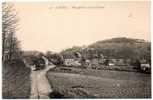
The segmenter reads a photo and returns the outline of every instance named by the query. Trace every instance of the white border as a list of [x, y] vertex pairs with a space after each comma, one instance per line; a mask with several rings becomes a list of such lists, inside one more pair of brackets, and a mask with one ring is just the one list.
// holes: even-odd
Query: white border
[[0, 21], [1, 25], [0, 23], [0, 32], [1, 30], [0, 39], [0, 46], [1, 44], [0, 53], [0, 59], [1, 57], [0, 64], [0, 73], [1, 71], [0, 78], [1, 82], [0, 83], [0, 98], [2, 98], [2, 1], [0, 1], [1, 2], [0, 5], [1, 9], [0, 10], [0, 19], [1, 17]]
[[[1, 70], [0, 78], [1, 82], [0, 83], [0, 99], [2, 99], [2, 2], [35, 2], [40, 1], [45, 2], [50, 1], [48, 2], [56, 1], [60, 2], [71, 1], [150, 1], [152, 0], [2, 0], [4, 1], [0, 0], [0, 8], [1, 6], [0, 11], [0, 19], [1, 17], [0, 24], [1, 22], [0, 27], [0, 32], [1, 30], [0, 38], [0, 42], [1, 46], [0, 51], [1, 52], [0, 55], [1, 59], [0, 64], [0, 72]], [[151, 27], [150, 25], [151, 29], [151, 42], [152, 42], [153, 37], [152, 33], [153, 29], [152, 30], [152, 25], [153, 19], [152, 21], [153, 13], [152, 14], [153, 9], [152, 4], [153, 6], [152, 2], [151, 3]], [[151, 43], [151, 59], [153, 59], [152, 55], [153, 49], [153, 44]], [[82, 99], [85, 100], [92, 100], [90, 99]], [[152, 85], [151, 87], [151, 92], [152, 90]], [[153, 80], [153, 75], [151, 75], [152, 77]], [[111, 99], [106, 99], [109, 100], [113, 100]], [[132, 99], [128, 99], [126, 100], [130, 100]], [[152, 96], [150, 97], [153, 97], [153, 93]], [[152, 63], [153, 65], [153, 60]], [[73, 99], [68, 99], [71, 100]], [[34, 100], [36, 100], [35, 98]], [[143, 100], [142, 98], [141, 100]], [[153, 70], [152, 71], [153, 73]]]
[[152, 1], [150, 0], [3, 0], [4, 3], [4, 1], [9, 2], [17, 2], [15, 1], [20, 2], [39, 2], [37, 1], [46, 2], [50, 2], [55, 1], [59, 2], [72, 1]]

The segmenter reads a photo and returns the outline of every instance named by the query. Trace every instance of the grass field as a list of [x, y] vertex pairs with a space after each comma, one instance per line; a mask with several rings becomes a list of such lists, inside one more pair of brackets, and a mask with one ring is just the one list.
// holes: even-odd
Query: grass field
[[47, 75], [49, 81], [53, 88], [53, 90], [61, 94], [63, 96], [61, 97], [70, 98], [96, 98], [94, 97], [99, 98], [150, 98], [151, 96], [151, 78], [150, 74], [146, 74], [134, 72], [117, 71], [101, 70], [86, 70], [82, 71], [79, 69], [78, 68], [78, 72], [76, 71], [77, 69], [75, 69], [75, 72], [78, 74], [70, 72], [62, 73], [64, 72], [49, 71]]
[[4, 99], [18, 99], [29, 98], [30, 94], [30, 69], [26, 67], [25, 66], [23, 62], [22, 61], [18, 61], [13, 64], [6, 64], [3, 66], [2, 73], [3, 73], [2, 75], [3, 79], [2, 86], [2, 95]]

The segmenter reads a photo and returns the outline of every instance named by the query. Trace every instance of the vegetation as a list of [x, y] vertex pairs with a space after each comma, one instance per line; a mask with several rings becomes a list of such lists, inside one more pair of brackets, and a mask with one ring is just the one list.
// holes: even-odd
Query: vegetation
[[[149, 74], [145, 74], [132, 72], [112, 71], [100, 70], [102, 71], [94, 70], [87, 70], [87, 68], [83, 74], [66, 73], [56, 72], [49, 71], [47, 74], [47, 77], [53, 89], [53, 91], [55, 91], [63, 97], [68, 98], [112, 98], [150, 98], [151, 96], [151, 79]], [[59, 98], [56, 96], [54, 96], [54, 98]]]
[[64, 60], [62, 55], [57, 53], [54, 53], [48, 52], [47, 51], [46, 56], [50, 62], [51, 61], [53, 64], [57, 65], [59, 65], [63, 64]]
[[151, 63], [151, 43], [144, 40], [139, 39], [135, 39], [120, 37], [122, 38], [114, 38], [106, 40], [100, 41], [99, 41], [88, 46], [86, 48], [76, 47], [69, 48], [64, 51], [61, 52], [62, 55], [72, 54], [77, 51], [78, 52], [80, 52], [86, 59], [99, 58], [100, 58], [102, 54], [105, 58], [110, 59], [112, 58], [117, 59], [121, 59], [119, 58], [125, 59], [129, 59], [133, 60], [140, 59], [138, 60], [145, 59], [146, 59], [148, 63]]
[[4, 99], [20, 99], [29, 98], [30, 94], [30, 89], [31, 85], [30, 80], [30, 72], [31, 74], [30, 68], [25, 67], [25, 64], [20, 60], [15, 60], [14, 62], [10, 63], [5, 62], [5, 63], [2, 70], [2, 76], [3, 74], [2, 80], [3, 78], [2, 85], [2, 95]]
[[3, 43], [2, 48], [2, 58], [3, 62], [9, 60], [7, 61], [11, 61], [13, 59], [19, 58], [21, 54], [21, 52], [19, 46], [19, 42], [16, 37], [15, 34], [15, 33], [17, 29], [17, 23], [18, 21], [17, 14], [14, 8], [13, 9], [13, 5], [12, 3], [8, 3], [4, 2], [2, 5], [2, 43], [3, 41], [2, 45]]
[[2, 71], [3, 79], [2, 87], [3, 91], [2, 90], [3, 98], [8, 99], [25, 98], [29, 98], [30, 92], [30, 68], [27, 68], [22, 60], [22, 52], [20, 49], [19, 42], [16, 37], [15, 35], [17, 28], [17, 23], [18, 21], [17, 14], [14, 8], [12, 3], [8, 3], [4, 2], [2, 5], [2, 59], [3, 67]]
[[151, 53], [151, 51], [150, 46], [151, 48], [151, 44], [150, 42], [146, 42], [145, 40], [136, 39], [126, 38], [115, 38], [111, 39], [102, 41], [99, 41], [89, 46], [89, 48], [95, 48], [98, 52], [102, 52], [104, 55], [105, 56], [109, 58], [115, 58], [132, 59], [147, 59], [149, 63], [149, 61]]
[[[97, 42], [85, 47], [75, 47], [69, 48], [64, 51], [61, 52], [61, 53], [64, 57], [65, 58], [72, 58], [72, 59], [76, 58], [75, 55], [76, 52], [81, 54], [81, 58], [83, 58], [86, 60], [90, 60], [90, 64], [92, 68], [98, 69], [121, 70], [131, 71], [128, 66], [133, 66], [133, 72], [135, 69], [142, 72], [141, 65], [141, 64], [149, 64], [151, 67], [151, 43], [141, 39], [136, 39], [121, 37], [118, 38], [114, 38], [106, 40], [101, 41], [97, 41]], [[101, 65], [109, 66], [109, 63], [115, 65], [117, 66], [115, 66], [105, 67]], [[149, 73], [151, 72], [151, 68], [147, 68], [147, 73]], [[123, 67], [123, 66], [127, 66], [128, 67]], [[147, 66], [149, 65], [145, 65]], [[143, 72], [145, 72], [144, 70]]]

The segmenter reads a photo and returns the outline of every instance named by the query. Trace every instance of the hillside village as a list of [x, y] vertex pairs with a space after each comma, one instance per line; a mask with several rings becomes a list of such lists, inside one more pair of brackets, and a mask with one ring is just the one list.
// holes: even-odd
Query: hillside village
[[[44, 55], [48, 58], [50, 62], [54, 63], [55, 65], [62, 66], [72, 67], [85, 68], [97, 69], [102, 70], [106, 69], [113, 70], [135, 71], [138, 70], [150, 73], [151, 69], [150, 54], [150, 43], [143, 40], [136, 39], [122, 38], [115, 38], [108, 40], [101, 41], [101, 44], [100, 42], [96, 42], [95, 44], [90, 45], [86, 47], [74, 47], [66, 49], [59, 53], [54, 53], [50, 51], [49, 50], [46, 54], [40, 53], [42, 52], [34, 51], [24, 52], [24, 56], [32, 61], [31, 59], [36, 59], [33, 57], [36, 57], [38, 55]], [[100, 46], [102, 47], [97, 47]]]

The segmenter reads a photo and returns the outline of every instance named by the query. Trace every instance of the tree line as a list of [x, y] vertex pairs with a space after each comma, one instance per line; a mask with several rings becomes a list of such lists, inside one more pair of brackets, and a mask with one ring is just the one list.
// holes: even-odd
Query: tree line
[[2, 60], [3, 62], [7, 61], [11, 62], [14, 59], [16, 59], [20, 57], [21, 53], [21, 51], [19, 45], [20, 42], [18, 40], [15, 34], [17, 30], [18, 22], [19, 18], [17, 17], [17, 13], [13, 7], [13, 4], [12, 3], [8, 3], [4, 2], [2, 5]]

